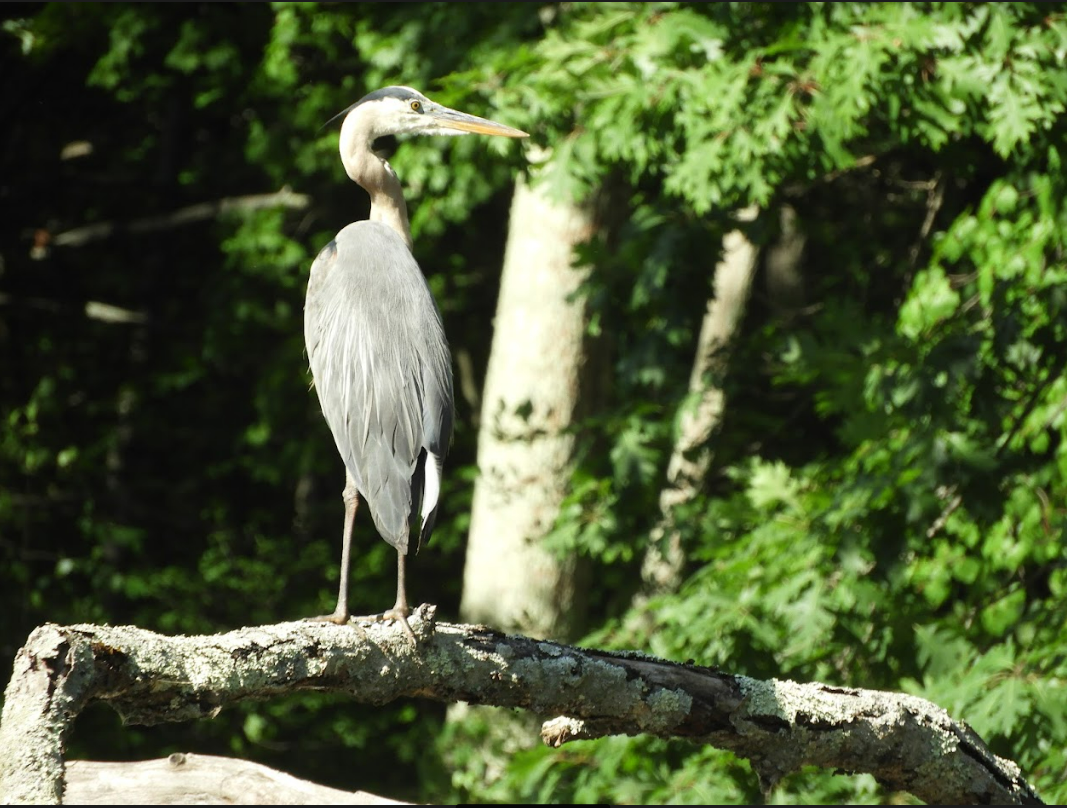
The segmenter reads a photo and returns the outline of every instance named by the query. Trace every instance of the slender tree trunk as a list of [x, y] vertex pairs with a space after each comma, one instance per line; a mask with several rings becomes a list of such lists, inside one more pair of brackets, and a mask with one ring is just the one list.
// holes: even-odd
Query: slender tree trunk
[[767, 247], [763, 261], [763, 274], [768, 300], [776, 318], [787, 320], [793, 317], [803, 308], [805, 301], [805, 285], [801, 267], [801, 261], [806, 243], [806, 235], [798, 224], [798, 213], [792, 205], [784, 204], [779, 213], [779, 232], [776, 241]]
[[571, 204], [549, 198], [544, 190], [519, 182], [514, 194], [491, 352], [484, 389], [478, 444], [479, 477], [475, 487], [461, 607], [462, 619], [540, 637], [569, 638], [578, 630], [583, 612], [577, 562], [546, 551], [541, 540], [552, 529], [569, 488], [574, 463], [575, 437], [571, 430], [589, 385], [587, 315], [582, 299], [574, 294], [588, 273], [573, 266], [573, 248], [590, 237], [594, 229], [593, 203]]
[[[673, 520], [674, 509], [695, 497], [708, 474], [714, 455], [710, 442], [723, 417], [725, 398], [722, 382], [729, 358], [729, 348], [739, 328], [749, 299], [758, 257], [758, 249], [741, 230], [733, 230], [724, 238], [722, 257], [714, 269], [713, 292], [703, 319], [689, 384], [689, 398], [681, 413], [678, 435], [668, 466], [667, 483], [660, 496], [660, 516], [643, 563], [642, 574], [645, 594], [676, 589], [680, 583], [685, 557], [679, 532]], [[758, 210], [751, 206], [737, 216], [743, 222], [753, 221]]]

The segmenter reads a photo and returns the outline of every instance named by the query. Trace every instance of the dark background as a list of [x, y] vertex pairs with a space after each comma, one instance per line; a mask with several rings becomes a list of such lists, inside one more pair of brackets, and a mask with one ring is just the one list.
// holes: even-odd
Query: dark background
[[[442, 103], [518, 126], [555, 151], [549, 179], [563, 193], [604, 192], [616, 215], [579, 255], [594, 267], [585, 293], [596, 329], [611, 342], [611, 387], [604, 410], [575, 426], [583, 440], [570, 509], [553, 536], [559, 551], [585, 554], [593, 565], [587, 644], [630, 647], [745, 673], [919, 692], [969, 722], [1054, 799], [1066, 780], [1063, 529], [1067, 524], [1064, 213], [1064, 23], [1058, 7], [1029, 4], [874, 4], [835, 10], [815, 4], [5, 4], [0, 15], [0, 620], [0, 656], [9, 659], [39, 623], [127, 622], [164, 633], [211, 633], [327, 612], [335, 602], [344, 473], [310, 386], [302, 334], [303, 296], [311, 258], [343, 225], [366, 216], [366, 194], [343, 175], [331, 116], [378, 86], [409, 83]], [[747, 767], [717, 752], [644, 739], [609, 739], [569, 750], [507, 752], [502, 773], [483, 770], [490, 729], [445, 727], [445, 705], [417, 702], [374, 708], [310, 694], [228, 710], [209, 723], [125, 728], [100, 704], [78, 719], [69, 756], [125, 761], [183, 751], [240, 755], [331, 785], [417, 800], [758, 801], [759, 791]], [[802, 300], [783, 303], [761, 269], [725, 379], [728, 406], [701, 496], [680, 516], [690, 556], [682, 589], [656, 602], [652, 622], [627, 620], [685, 393], [697, 334], [729, 213], [756, 200], [763, 210], [747, 235], [764, 248], [778, 242], [782, 210], [794, 210], [804, 239]], [[440, 304], [454, 354], [466, 354], [479, 390], [491, 342], [512, 183], [529, 168], [520, 148], [491, 148], [476, 137], [396, 143], [395, 164], [412, 210], [415, 253]], [[460, 395], [438, 531], [409, 568], [412, 601], [437, 603], [442, 619], [457, 619], [477, 441], [477, 403]], [[394, 556], [363, 510], [357, 519], [352, 609], [376, 612], [393, 602]], [[798, 775], [783, 786], [790, 800], [887, 800], [865, 779]], [[256, 208], [252, 199], [286, 189], [302, 200]]]

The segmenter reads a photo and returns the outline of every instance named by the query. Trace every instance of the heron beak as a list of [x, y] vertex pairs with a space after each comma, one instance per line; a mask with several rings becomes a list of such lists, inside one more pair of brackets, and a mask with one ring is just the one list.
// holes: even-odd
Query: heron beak
[[454, 130], [459, 132], [518, 138], [530, 137], [527, 133], [506, 125], [444, 107], [435, 105], [434, 108], [426, 111], [442, 128]]

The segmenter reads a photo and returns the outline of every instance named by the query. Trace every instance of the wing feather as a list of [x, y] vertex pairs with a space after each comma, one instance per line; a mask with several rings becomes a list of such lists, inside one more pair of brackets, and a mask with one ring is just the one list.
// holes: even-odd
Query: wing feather
[[[410, 527], [415, 526], [417, 539], [428, 540], [436, 516], [441, 464], [451, 438], [453, 414], [451, 359], [439, 313], [421, 271], [404, 242], [388, 227], [378, 222], [358, 222], [344, 228], [320, 253], [312, 265], [305, 308], [305, 337], [313, 378], [322, 409], [346, 468], [369, 507], [381, 537], [402, 552], [407, 552]], [[425, 463], [434, 464], [428, 475]]]

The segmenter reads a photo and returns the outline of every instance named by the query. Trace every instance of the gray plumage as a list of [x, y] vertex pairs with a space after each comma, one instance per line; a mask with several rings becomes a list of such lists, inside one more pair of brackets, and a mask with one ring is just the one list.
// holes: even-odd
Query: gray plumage
[[451, 358], [439, 313], [421, 270], [402, 240], [391, 228], [379, 222], [361, 221], [346, 226], [319, 254], [311, 268], [305, 311], [305, 338], [313, 377], [323, 412], [347, 471], [369, 508], [380, 535], [401, 553], [408, 553], [409, 525], [422, 540], [429, 540], [437, 510], [437, 491], [426, 505], [427, 515], [421, 519], [427, 462], [436, 463], [437, 478], [452, 435], [453, 393]]
[[443, 461], [451, 437], [453, 417], [451, 358], [440, 315], [426, 282], [414, 258], [406, 206], [398, 178], [388, 163], [371, 149], [376, 138], [392, 134], [465, 134], [471, 132], [509, 137], [526, 137], [522, 131], [435, 104], [413, 88], [394, 86], [372, 92], [343, 112], [339, 151], [347, 175], [370, 194], [370, 221], [349, 224], [321, 251], [311, 267], [305, 307], [305, 340], [318, 399], [346, 469], [345, 513], [338, 601], [333, 614], [317, 618], [341, 624], [349, 621], [347, 598], [352, 528], [360, 497], [368, 502], [378, 533], [397, 550], [397, 598], [394, 607], [374, 617], [401, 619], [412, 638], [405, 584], [405, 560], [414, 534], [416, 548], [431, 535], [437, 514]]

